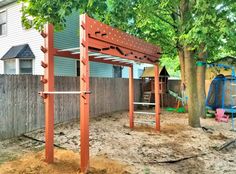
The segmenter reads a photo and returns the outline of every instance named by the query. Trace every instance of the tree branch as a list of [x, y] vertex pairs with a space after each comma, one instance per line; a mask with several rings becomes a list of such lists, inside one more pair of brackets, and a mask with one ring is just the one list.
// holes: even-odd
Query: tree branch
[[159, 8], [159, 4], [155, 4], [156, 8], [157, 6], [156, 10], [168, 12], [166, 11], [170, 11], [170, 13], [173, 13], [179, 16], [181, 15], [179, 13], [175, 11], [173, 6], [170, 7], [172, 8], [168, 7], [167, 6], [168, 9], [163, 8], [165, 9], [161, 8]]
[[174, 28], [175, 30], [177, 27], [177, 26], [169, 21], [160, 16], [156, 14], [155, 15], [155, 16], [164, 22], [168, 24]]

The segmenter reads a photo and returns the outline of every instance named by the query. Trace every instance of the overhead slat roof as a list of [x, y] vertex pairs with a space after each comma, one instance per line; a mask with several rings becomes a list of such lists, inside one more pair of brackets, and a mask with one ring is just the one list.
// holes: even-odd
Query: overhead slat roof
[[[161, 55], [161, 51], [160, 47], [149, 43], [131, 35], [114, 28], [95, 20], [91, 18], [84, 14], [82, 20], [81, 29], [86, 28], [87, 35], [87, 39], [89, 51], [89, 60], [92, 61], [113, 64], [124, 66], [130, 66], [135, 63], [140, 63], [155, 64], [158, 62]], [[76, 58], [80, 58], [80, 46], [75, 48], [69, 48], [60, 50], [56, 49], [55, 52], [56, 56]]]

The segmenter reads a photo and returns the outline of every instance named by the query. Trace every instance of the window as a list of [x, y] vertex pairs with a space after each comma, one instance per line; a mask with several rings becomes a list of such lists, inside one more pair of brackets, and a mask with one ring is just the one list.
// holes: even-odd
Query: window
[[80, 76], [80, 61], [77, 61], [77, 76]]
[[32, 74], [32, 60], [20, 60], [19, 63], [19, 70], [20, 74]]
[[122, 78], [122, 67], [120, 66], [113, 66], [113, 74], [114, 78]]
[[5, 74], [16, 74], [16, 60], [15, 59], [11, 59], [9, 60], [5, 60], [4, 63], [4, 68]]
[[6, 35], [6, 31], [7, 25], [6, 27], [7, 23], [6, 25], [7, 22], [6, 11], [1, 11], [0, 14], [0, 36], [5, 35]]

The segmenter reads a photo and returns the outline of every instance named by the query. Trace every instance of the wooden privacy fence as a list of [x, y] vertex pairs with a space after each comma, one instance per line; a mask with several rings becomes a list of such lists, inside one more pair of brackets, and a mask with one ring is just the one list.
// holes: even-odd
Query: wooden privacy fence
[[[44, 125], [44, 110], [43, 99], [37, 93], [43, 90], [40, 82], [40, 76], [24, 75], [0, 75], [0, 140], [17, 136], [43, 127]], [[90, 102], [90, 112], [91, 116], [98, 116], [102, 114], [107, 113], [124, 110], [128, 110], [128, 79], [114, 78], [90, 78], [91, 81], [90, 86], [92, 92]], [[58, 123], [67, 122], [74, 119], [79, 118], [79, 95], [55, 95], [55, 122]], [[55, 77], [55, 91], [79, 91], [79, 77]], [[140, 80], [134, 80], [135, 96], [135, 101], [139, 101], [140, 97]]]

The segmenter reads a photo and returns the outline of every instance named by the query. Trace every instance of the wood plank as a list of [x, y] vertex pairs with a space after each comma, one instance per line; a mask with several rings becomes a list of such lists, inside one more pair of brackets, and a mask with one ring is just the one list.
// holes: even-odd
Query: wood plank
[[[43, 91], [39, 76], [25, 75], [20, 76], [6, 75], [0, 75], [0, 108], [2, 112], [0, 112], [0, 139], [10, 138], [18, 135], [44, 127], [44, 101], [38, 94], [39, 91]], [[112, 112], [124, 110], [128, 110], [128, 79], [115, 78], [101, 78], [93, 77], [89, 79], [92, 92], [90, 102], [90, 116], [98, 116], [102, 114]], [[79, 104], [80, 100], [78, 95], [57, 95], [55, 98], [55, 123], [67, 122], [73, 119], [79, 118]], [[80, 82], [78, 77], [55, 77], [55, 86], [56, 90], [61, 91], [65, 90], [66, 91], [79, 90]], [[134, 83], [135, 91], [135, 97], [136, 101], [139, 101], [140, 93], [140, 81], [136, 79]]]

